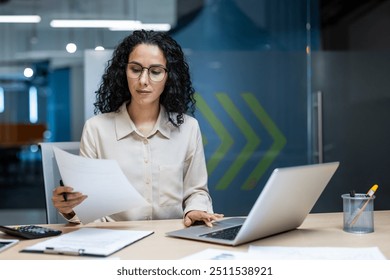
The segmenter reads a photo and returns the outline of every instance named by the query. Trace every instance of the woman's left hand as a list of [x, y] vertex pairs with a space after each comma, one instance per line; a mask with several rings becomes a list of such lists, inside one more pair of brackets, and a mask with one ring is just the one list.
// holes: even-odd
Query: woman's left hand
[[188, 227], [195, 223], [197, 221], [203, 221], [208, 227], [212, 227], [212, 223], [217, 220], [218, 220], [224, 217], [224, 215], [222, 214], [212, 213], [208, 213], [203, 211], [195, 210], [194, 210], [187, 213], [184, 219], [184, 225]]

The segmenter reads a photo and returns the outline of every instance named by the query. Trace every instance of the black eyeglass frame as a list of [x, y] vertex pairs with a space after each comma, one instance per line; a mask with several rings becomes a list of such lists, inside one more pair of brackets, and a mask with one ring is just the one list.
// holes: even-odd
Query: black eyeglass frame
[[[130, 65], [135, 65], [140, 67], [142, 71], [141, 70], [138, 76], [139, 77], [130, 77], [128, 78], [135, 79], [139, 79], [142, 75], [145, 69], [147, 70], [148, 76], [149, 79], [154, 82], [159, 82], [163, 81], [166, 76], [169, 72], [168, 69], [163, 66], [158, 64], [159, 65], [150, 65], [149, 67], [145, 67], [138, 63], [134, 62], [130, 62], [126, 63], [126, 67], [128, 67]], [[159, 68], [164, 70], [165, 72], [162, 79], [160, 80], [154, 80], [151, 78], [150, 69], [152, 69], [153, 68]]]

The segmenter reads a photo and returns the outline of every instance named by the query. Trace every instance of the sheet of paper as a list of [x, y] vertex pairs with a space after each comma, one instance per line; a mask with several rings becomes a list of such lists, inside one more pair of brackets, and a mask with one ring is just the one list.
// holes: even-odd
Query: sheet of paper
[[143, 231], [121, 230], [95, 228], [82, 228], [70, 233], [60, 235], [60, 236], [51, 238], [23, 249], [26, 252], [35, 252], [57, 254], [86, 255], [103, 256], [107, 256], [153, 233], [152, 231]]
[[268, 246], [250, 246], [248, 252], [259, 259], [289, 260], [385, 260], [386, 258], [381, 252], [378, 247], [357, 247], [353, 248], [347, 247], [290, 247]]
[[65, 185], [73, 187], [75, 191], [81, 192], [89, 197], [73, 209], [83, 224], [88, 223], [105, 216], [123, 211], [130, 208], [147, 206], [148, 202], [144, 199], [132, 185], [122, 171], [119, 165], [115, 160], [99, 159], [92, 159], [79, 156], [66, 152], [54, 146], [53, 149], [62, 179]]
[[385, 256], [380, 251], [378, 247], [361, 247], [355, 248], [333, 247], [293, 247], [271, 246], [250, 246], [248, 251], [239, 251], [215, 249], [209, 248], [188, 256], [182, 259], [192, 260], [246, 260], [250, 259], [263, 260], [386, 260]]
[[252, 256], [246, 251], [241, 252], [229, 250], [226, 250], [209, 248], [196, 253], [195, 253], [183, 258], [185, 260], [235, 260], [252, 259]]

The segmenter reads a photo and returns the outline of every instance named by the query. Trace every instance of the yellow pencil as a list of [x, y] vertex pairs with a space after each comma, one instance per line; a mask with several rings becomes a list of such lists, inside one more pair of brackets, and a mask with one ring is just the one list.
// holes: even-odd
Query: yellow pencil
[[361, 204], [354, 212], [351, 216], [351, 217], [348, 224], [351, 226], [355, 223], [364, 210], [368, 204], [368, 203], [372, 198], [374, 194], [378, 188], [378, 185], [376, 184], [374, 185], [373, 185], [367, 193], [366, 196], [370, 198], [367, 199], [367, 201], [361, 203]]

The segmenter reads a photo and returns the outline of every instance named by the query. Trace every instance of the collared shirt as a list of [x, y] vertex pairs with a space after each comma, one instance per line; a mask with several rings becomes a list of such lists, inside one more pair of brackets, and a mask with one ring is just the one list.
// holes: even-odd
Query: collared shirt
[[184, 114], [184, 123], [177, 128], [169, 121], [167, 111], [160, 105], [160, 112], [156, 123], [150, 134], [146, 136], [139, 132], [128, 114], [126, 104], [123, 104], [118, 111], [95, 116], [85, 122], [80, 145], [80, 154], [84, 157], [106, 159], [115, 159], [132, 185], [150, 204], [146, 207], [132, 207], [130, 201], [128, 210], [102, 218], [101, 221], [114, 221], [182, 218], [185, 213], [192, 210], [199, 210], [211, 213], [213, 212], [211, 199], [209, 195], [207, 184], [208, 179], [201, 133], [197, 119]]

